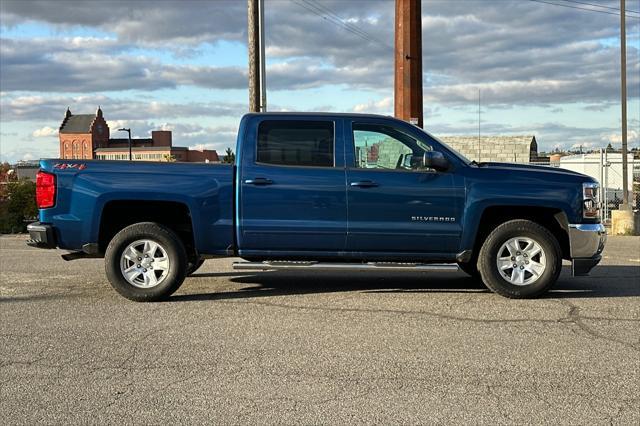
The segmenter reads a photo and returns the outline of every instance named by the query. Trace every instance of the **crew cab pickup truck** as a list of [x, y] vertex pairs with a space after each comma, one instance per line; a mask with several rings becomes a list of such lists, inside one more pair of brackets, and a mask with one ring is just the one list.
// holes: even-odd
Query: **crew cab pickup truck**
[[478, 163], [470, 161], [422, 129], [394, 118], [372, 115], [316, 113], [262, 113], [244, 115], [239, 126], [235, 165], [76, 160], [42, 160], [37, 178], [39, 221], [28, 226], [32, 246], [71, 250], [62, 258], [104, 257], [107, 277], [114, 289], [127, 298], [138, 301], [156, 301], [170, 296], [207, 258], [231, 256], [243, 259], [233, 264], [236, 269], [271, 270], [288, 269], [341, 271], [346, 274], [366, 270], [456, 271], [460, 268], [498, 294], [512, 298], [536, 297], [549, 289], [557, 280], [564, 259], [572, 261], [573, 275], [585, 275], [600, 261], [607, 234], [599, 220], [598, 183], [588, 176], [557, 168], [501, 163]]

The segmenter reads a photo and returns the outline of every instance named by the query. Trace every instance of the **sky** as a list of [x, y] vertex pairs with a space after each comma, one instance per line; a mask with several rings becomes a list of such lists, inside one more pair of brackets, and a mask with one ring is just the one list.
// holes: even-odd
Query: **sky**
[[[114, 129], [131, 126], [133, 137], [148, 137], [153, 129], [172, 129], [174, 145], [218, 149], [234, 146], [240, 117], [248, 110], [246, 0], [131, 0], [127, 1], [1, 0], [0, 5], [0, 160], [10, 162], [58, 156], [58, 129], [67, 107], [75, 114], [93, 113], [100, 105], [114, 137], [122, 137]], [[436, 136], [478, 134], [478, 92], [481, 99], [480, 129], [483, 135], [535, 134], [540, 150], [621, 146], [619, 0], [422, 0], [425, 129]], [[394, 0], [265, 0], [267, 100], [269, 111], [324, 111], [393, 114], [393, 66]], [[640, 147], [640, 0], [627, 0], [628, 141], [631, 147]]]

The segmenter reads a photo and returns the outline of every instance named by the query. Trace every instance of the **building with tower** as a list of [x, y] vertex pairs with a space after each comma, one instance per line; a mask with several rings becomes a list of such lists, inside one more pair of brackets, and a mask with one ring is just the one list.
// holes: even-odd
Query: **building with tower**
[[[99, 106], [95, 114], [72, 114], [69, 107], [59, 128], [60, 158], [65, 159], [129, 160], [129, 143], [128, 138], [110, 138], [110, 130], [104, 118], [102, 110]], [[172, 141], [172, 132], [164, 130], [151, 131], [151, 138], [132, 138], [132, 160], [139, 161], [170, 161], [193, 162], [220, 162], [216, 150], [199, 150], [173, 146]]]
[[69, 159], [91, 159], [95, 158], [94, 153], [96, 149], [108, 146], [109, 138], [109, 128], [103, 116], [101, 108], [97, 109], [96, 114], [85, 114], [73, 115], [68, 107], [64, 118], [59, 128], [60, 158]]

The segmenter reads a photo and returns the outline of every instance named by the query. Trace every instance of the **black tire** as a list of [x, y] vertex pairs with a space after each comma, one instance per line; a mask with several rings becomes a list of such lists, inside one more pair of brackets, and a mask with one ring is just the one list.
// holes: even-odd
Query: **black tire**
[[477, 266], [477, 262], [475, 261], [472, 261], [468, 262], [459, 262], [458, 265], [460, 269], [472, 278], [480, 280], [481, 276]]
[[[128, 226], [116, 234], [107, 247], [105, 255], [105, 267], [108, 280], [114, 289], [127, 299], [140, 302], [151, 302], [165, 299], [176, 291], [184, 281], [187, 265], [187, 255], [183, 243], [173, 231], [159, 224], [151, 222], [143, 222]], [[150, 288], [140, 288], [133, 285], [125, 278], [121, 269], [121, 260], [124, 252], [130, 244], [143, 239], [150, 240], [160, 245], [166, 253], [169, 262], [167, 272], [158, 285]]]
[[187, 267], [186, 272], [186, 276], [189, 276], [196, 272], [204, 263], [205, 259], [201, 257], [200, 257], [195, 260], [190, 260]]
[[[561, 271], [562, 263], [562, 252], [558, 242], [548, 229], [534, 222], [526, 220], [511, 220], [500, 225], [492, 231], [484, 242], [479, 254], [478, 267], [483, 283], [491, 290], [496, 293], [509, 298], [534, 298], [549, 290], [555, 283]], [[526, 285], [516, 285], [503, 278], [498, 269], [497, 262], [498, 252], [504, 243], [515, 237], [529, 238], [537, 242], [544, 252], [546, 259], [546, 267], [540, 276], [533, 283]]]

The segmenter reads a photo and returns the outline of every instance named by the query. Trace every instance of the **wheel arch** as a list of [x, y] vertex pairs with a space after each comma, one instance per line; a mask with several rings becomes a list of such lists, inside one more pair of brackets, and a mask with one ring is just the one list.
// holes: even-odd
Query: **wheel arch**
[[167, 227], [177, 234], [183, 243], [189, 256], [197, 256], [194, 234], [194, 226], [190, 209], [187, 204], [175, 201], [153, 200], [111, 200], [105, 203], [101, 211], [98, 235], [99, 252], [104, 253], [111, 239], [121, 230], [130, 225], [142, 222], [155, 222]]
[[570, 247], [567, 215], [562, 209], [554, 207], [546, 207], [531, 205], [493, 205], [485, 208], [481, 213], [476, 230], [473, 236], [472, 243], [472, 251], [474, 256], [477, 256], [483, 243], [491, 231], [501, 224], [510, 220], [519, 219], [529, 220], [547, 228], [554, 236], [557, 240], [562, 251], [562, 259], [570, 259]]

